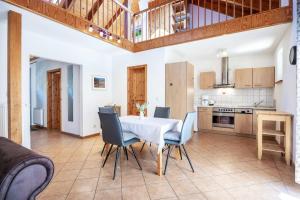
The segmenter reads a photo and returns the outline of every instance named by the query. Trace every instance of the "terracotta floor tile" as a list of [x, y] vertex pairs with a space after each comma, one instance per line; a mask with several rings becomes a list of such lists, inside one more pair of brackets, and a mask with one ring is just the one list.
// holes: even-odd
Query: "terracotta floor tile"
[[78, 179], [92, 178], [96, 178], [99, 177], [100, 172], [100, 168], [93, 168], [89, 169], [82, 169], [79, 174], [78, 177]]
[[121, 189], [121, 177], [116, 177], [114, 181], [112, 178], [113, 177], [100, 177], [98, 182], [97, 189], [98, 190], [116, 189]]
[[218, 191], [204, 192], [204, 196], [209, 200], [234, 200], [233, 196], [230, 195], [227, 191], [223, 190], [220, 190]]
[[75, 181], [72, 187], [71, 192], [71, 193], [88, 192], [95, 191], [96, 189], [98, 178], [93, 178], [89, 179], [79, 179]]
[[122, 194], [121, 189], [110, 189], [108, 190], [104, 190], [98, 191], [96, 192], [94, 200], [118, 200], [122, 199]]
[[74, 193], [70, 193], [67, 198], [67, 200], [92, 200], [94, 199], [95, 191], [91, 192], [84, 192]]
[[74, 181], [64, 181], [62, 182], [51, 182], [49, 185], [42, 194], [42, 196], [46, 196], [63, 195], [68, 194], [70, 192], [73, 182]]
[[194, 184], [200, 191], [205, 192], [219, 190], [223, 189], [222, 188], [212, 177], [202, 177], [204, 178], [193, 179], [192, 181]]
[[173, 181], [169, 182], [171, 186], [175, 192], [178, 196], [183, 195], [193, 194], [201, 192], [194, 186], [194, 185], [190, 180], [186, 179], [187, 180]]
[[172, 198], [176, 197], [175, 193], [171, 187], [168, 183], [156, 183], [158, 184], [153, 184], [147, 185], [148, 192], [150, 196], [151, 199], [159, 199], [168, 198]]
[[139, 175], [131, 175], [123, 176], [122, 179], [122, 187], [140, 186], [145, 185], [145, 182], [142, 174], [137, 174]]
[[59, 181], [74, 181], [77, 177], [79, 173], [79, 170], [61, 170], [53, 180], [54, 182]]
[[135, 187], [130, 187], [122, 188], [122, 194], [123, 200], [141, 200], [141, 199], [145, 200], [150, 199], [147, 191], [146, 186], [133, 186]]
[[207, 200], [207, 199], [204, 195], [199, 193], [200, 194], [194, 194], [182, 196], [179, 196], [179, 199], [182, 200]]

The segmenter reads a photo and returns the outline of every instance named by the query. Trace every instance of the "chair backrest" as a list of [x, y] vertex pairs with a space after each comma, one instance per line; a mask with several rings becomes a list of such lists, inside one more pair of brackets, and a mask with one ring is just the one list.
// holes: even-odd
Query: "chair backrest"
[[155, 108], [154, 117], [157, 118], [169, 118], [170, 114], [170, 107], [157, 107]]
[[102, 132], [102, 136], [105, 143], [113, 144], [114, 145], [123, 146], [123, 134], [122, 129], [117, 113], [104, 113], [98, 112], [101, 123]]
[[102, 113], [114, 113], [114, 108], [111, 106], [106, 106], [104, 107], [99, 107], [99, 112]]
[[196, 116], [196, 112], [188, 112], [185, 117], [181, 131], [181, 135], [180, 142], [182, 144], [184, 144], [192, 137], [194, 122]]

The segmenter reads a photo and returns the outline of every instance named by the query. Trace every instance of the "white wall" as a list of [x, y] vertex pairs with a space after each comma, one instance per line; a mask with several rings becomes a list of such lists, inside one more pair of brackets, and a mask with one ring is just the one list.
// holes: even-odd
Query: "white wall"
[[118, 56], [113, 57], [112, 63], [113, 67], [113, 103], [121, 106], [122, 115], [127, 115], [127, 67], [131, 66], [142, 65], [147, 64], [147, 96], [149, 105], [148, 108], [148, 115], [151, 116], [154, 114], [154, 110], [156, 106], [165, 106], [165, 67], [164, 54], [165, 56], [164, 48], [159, 48], [161, 49], [156, 49], [138, 53], [130, 53]]
[[[44, 126], [47, 127], [47, 71], [55, 69], [61, 69], [61, 130], [64, 132], [80, 135], [81, 133], [81, 112], [80, 107], [81, 103], [80, 88], [80, 66], [62, 62], [47, 60], [43, 59], [31, 65], [31, 70], [35, 72], [31, 74], [31, 103], [32, 113], [34, 108], [42, 108], [44, 115]], [[69, 65], [73, 65], [73, 121], [68, 121], [68, 97], [67, 68]]]
[[[290, 65], [289, 60], [289, 52], [291, 47], [296, 44], [296, 40], [295, 31], [292, 25], [286, 32], [284, 36], [278, 45], [274, 53], [274, 62], [277, 63], [277, 53], [279, 49], [283, 49], [283, 76], [282, 83], [275, 84], [275, 92], [274, 96], [277, 102], [276, 106], [277, 110], [291, 113], [294, 115], [293, 124], [293, 138], [296, 138], [295, 136], [296, 132], [296, 106], [297, 102], [296, 93], [296, 66]], [[295, 152], [296, 144], [295, 139], [293, 141], [293, 152]], [[293, 155], [293, 160], [295, 160], [295, 155]]]
[[[0, 89], [0, 103], [7, 104], [7, 14], [8, 10], [13, 10], [22, 14], [22, 91], [22, 115], [23, 145], [30, 148], [30, 101], [29, 94], [30, 86], [29, 82], [30, 74], [30, 70], [29, 56], [34, 55], [53, 60], [58, 60], [64, 62], [77, 64], [81, 65], [81, 93], [82, 97], [81, 102], [81, 113], [82, 123], [80, 133], [81, 137], [91, 134], [99, 132], [100, 128], [97, 113], [97, 106], [108, 104], [112, 102], [112, 93], [110, 85], [108, 89], [104, 91], [96, 91], [92, 90], [91, 77], [95, 74], [107, 74], [110, 79], [112, 73], [111, 62], [111, 56], [102, 51], [102, 47], [107, 47], [107, 44], [99, 40], [86, 35], [57, 23], [31, 13], [6, 3], [0, 1]], [[109, 46], [108, 49], [112, 52], [119, 51]]]

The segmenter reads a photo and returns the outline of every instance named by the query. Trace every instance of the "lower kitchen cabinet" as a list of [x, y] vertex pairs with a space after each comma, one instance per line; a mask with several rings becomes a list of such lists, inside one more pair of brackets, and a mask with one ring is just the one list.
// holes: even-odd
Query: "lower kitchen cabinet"
[[202, 107], [198, 108], [198, 130], [211, 130], [212, 128], [212, 109], [210, 108], [205, 107]]
[[252, 134], [252, 128], [253, 118], [252, 114], [244, 114], [236, 113], [235, 116], [235, 132], [245, 134]]

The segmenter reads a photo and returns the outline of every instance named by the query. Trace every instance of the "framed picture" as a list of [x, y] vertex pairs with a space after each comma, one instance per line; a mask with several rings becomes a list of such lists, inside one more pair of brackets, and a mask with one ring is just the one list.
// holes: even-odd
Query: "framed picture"
[[105, 75], [96, 75], [92, 77], [92, 88], [95, 90], [103, 90], [107, 89], [107, 76]]

